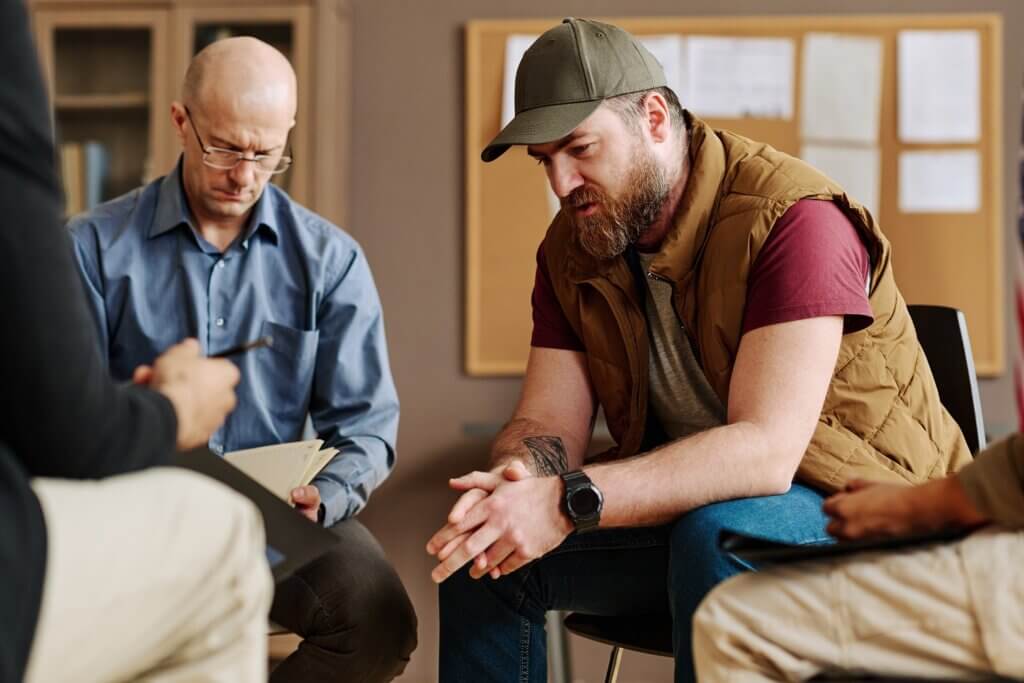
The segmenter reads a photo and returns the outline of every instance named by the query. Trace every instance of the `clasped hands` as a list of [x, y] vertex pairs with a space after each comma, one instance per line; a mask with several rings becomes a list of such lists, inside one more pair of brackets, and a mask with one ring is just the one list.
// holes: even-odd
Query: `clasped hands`
[[520, 461], [514, 461], [495, 472], [475, 471], [449, 481], [450, 488], [463, 492], [448, 515], [447, 522], [427, 543], [426, 552], [436, 556], [439, 562], [430, 575], [439, 584], [471, 560], [470, 574], [474, 579], [489, 575], [494, 578], [513, 572], [558, 546], [573, 530], [572, 524], [562, 512], [560, 502], [564, 485], [558, 477], [535, 477]]

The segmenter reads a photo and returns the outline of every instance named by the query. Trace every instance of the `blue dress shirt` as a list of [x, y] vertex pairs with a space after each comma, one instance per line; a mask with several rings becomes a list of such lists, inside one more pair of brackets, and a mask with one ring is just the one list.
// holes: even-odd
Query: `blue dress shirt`
[[172, 173], [72, 219], [69, 225], [78, 262], [97, 323], [102, 348], [114, 378], [129, 381], [136, 366], [152, 363], [159, 354], [185, 337], [196, 337], [208, 355], [267, 334], [273, 337], [273, 347], [253, 350], [233, 358], [241, 372], [237, 407], [208, 443], [217, 453], [301, 439], [308, 413], [320, 438], [341, 451], [313, 482], [321, 492], [326, 526], [357, 513], [394, 466], [399, 406], [389, 367], [380, 302], [366, 259], [359, 245], [339, 228], [294, 202], [284, 191], [269, 183], [254, 208], [247, 228], [223, 253], [201, 237], [194, 224], [182, 189], [180, 163]]

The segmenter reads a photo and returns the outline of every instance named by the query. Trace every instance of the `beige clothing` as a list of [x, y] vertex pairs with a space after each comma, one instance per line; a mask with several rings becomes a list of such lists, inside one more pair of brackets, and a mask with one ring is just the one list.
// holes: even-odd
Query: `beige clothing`
[[[718, 683], [806, 680], [822, 672], [872, 673], [888, 676], [992, 680], [992, 674], [1024, 679], [1024, 576], [1017, 570], [1024, 562], [1024, 532], [988, 528], [960, 542], [904, 552], [864, 554], [845, 561], [783, 566], [733, 577], [710, 593], [694, 617], [694, 652], [698, 680]], [[982, 563], [994, 564], [995, 572], [976, 573]]]
[[180, 470], [158, 469], [96, 481], [34, 479], [32, 486], [41, 503], [47, 527], [47, 562], [42, 604], [26, 676], [27, 683], [117, 681], [201, 682], [234, 683], [265, 680], [267, 617], [272, 591], [260, 514], [250, 502], [221, 485], [200, 475]]
[[995, 522], [1010, 528], [1024, 528], [1024, 438], [1019, 434], [1015, 434], [989, 446], [978, 455], [976, 459], [956, 474], [967, 494], [977, 509]]
[[1024, 679], [1024, 517], [1024, 439], [1016, 434], [990, 446], [956, 475], [977, 509], [1001, 526], [984, 529], [959, 542], [903, 552], [866, 554], [843, 561], [798, 564], [735, 577], [713, 590], [695, 615], [694, 648], [699, 679], [709, 681], [803, 680], [818, 673], [838, 670], [902, 676], [924, 676], [984, 679], [991, 674]]
[[647, 278], [646, 314], [651, 341], [649, 357], [649, 375], [650, 405], [669, 439], [678, 439], [722, 425], [725, 421], [725, 412], [719, 399], [708, 382], [695, 357], [692, 346], [672, 302], [673, 290], [671, 283], [653, 276], [650, 270], [651, 263], [657, 254], [638, 254]]

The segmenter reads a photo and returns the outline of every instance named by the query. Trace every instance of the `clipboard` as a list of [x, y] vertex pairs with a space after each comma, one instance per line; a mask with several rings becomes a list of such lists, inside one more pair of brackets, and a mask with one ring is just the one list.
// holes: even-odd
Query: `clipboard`
[[308, 520], [268, 490], [204, 446], [185, 453], [176, 453], [171, 459], [171, 465], [191, 470], [212, 478], [226, 485], [250, 499], [258, 508], [263, 518], [267, 545], [266, 554], [276, 584], [335, 546], [339, 540], [333, 533]]
[[950, 542], [962, 539], [974, 531], [974, 527], [952, 529], [890, 537], [808, 544], [791, 544], [726, 530], [720, 531], [718, 544], [721, 551], [731, 554], [744, 561], [754, 564], [784, 564], [808, 560], [829, 559], [867, 552], [908, 549], [933, 543]]

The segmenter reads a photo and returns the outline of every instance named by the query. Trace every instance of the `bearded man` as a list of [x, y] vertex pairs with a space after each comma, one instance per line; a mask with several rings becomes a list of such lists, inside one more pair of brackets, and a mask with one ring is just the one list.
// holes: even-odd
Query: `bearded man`
[[[658, 63], [636, 39], [616, 26], [570, 18], [541, 36], [524, 55], [516, 76], [516, 116], [482, 152], [483, 161], [493, 161], [512, 145], [523, 145], [542, 166], [562, 205], [538, 251], [532, 345], [520, 402], [490, 452], [490, 468], [451, 481], [462, 495], [426, 548], [440, 561], [431, 576], [440, 585], [441, 681], [546, 681], [544, 613], [551, 609], [614, 615], [670, 615], [678, 681], [693, 681], [690, 617], [704, 596], [718, 581], [751, 568], [717, 549], [722, 528], [794, 543], [828, 542], [822, 498], [857, 477], [914, 484], [956, 470], [970, 459], [962, 434], [943, 407], [892, 273], [890, 247], [871, 215], [831, 180], [804, 163], [767, 146], [709, 126], [681, 108]], [[599, 406], [617, 447], [584, 464]]]

